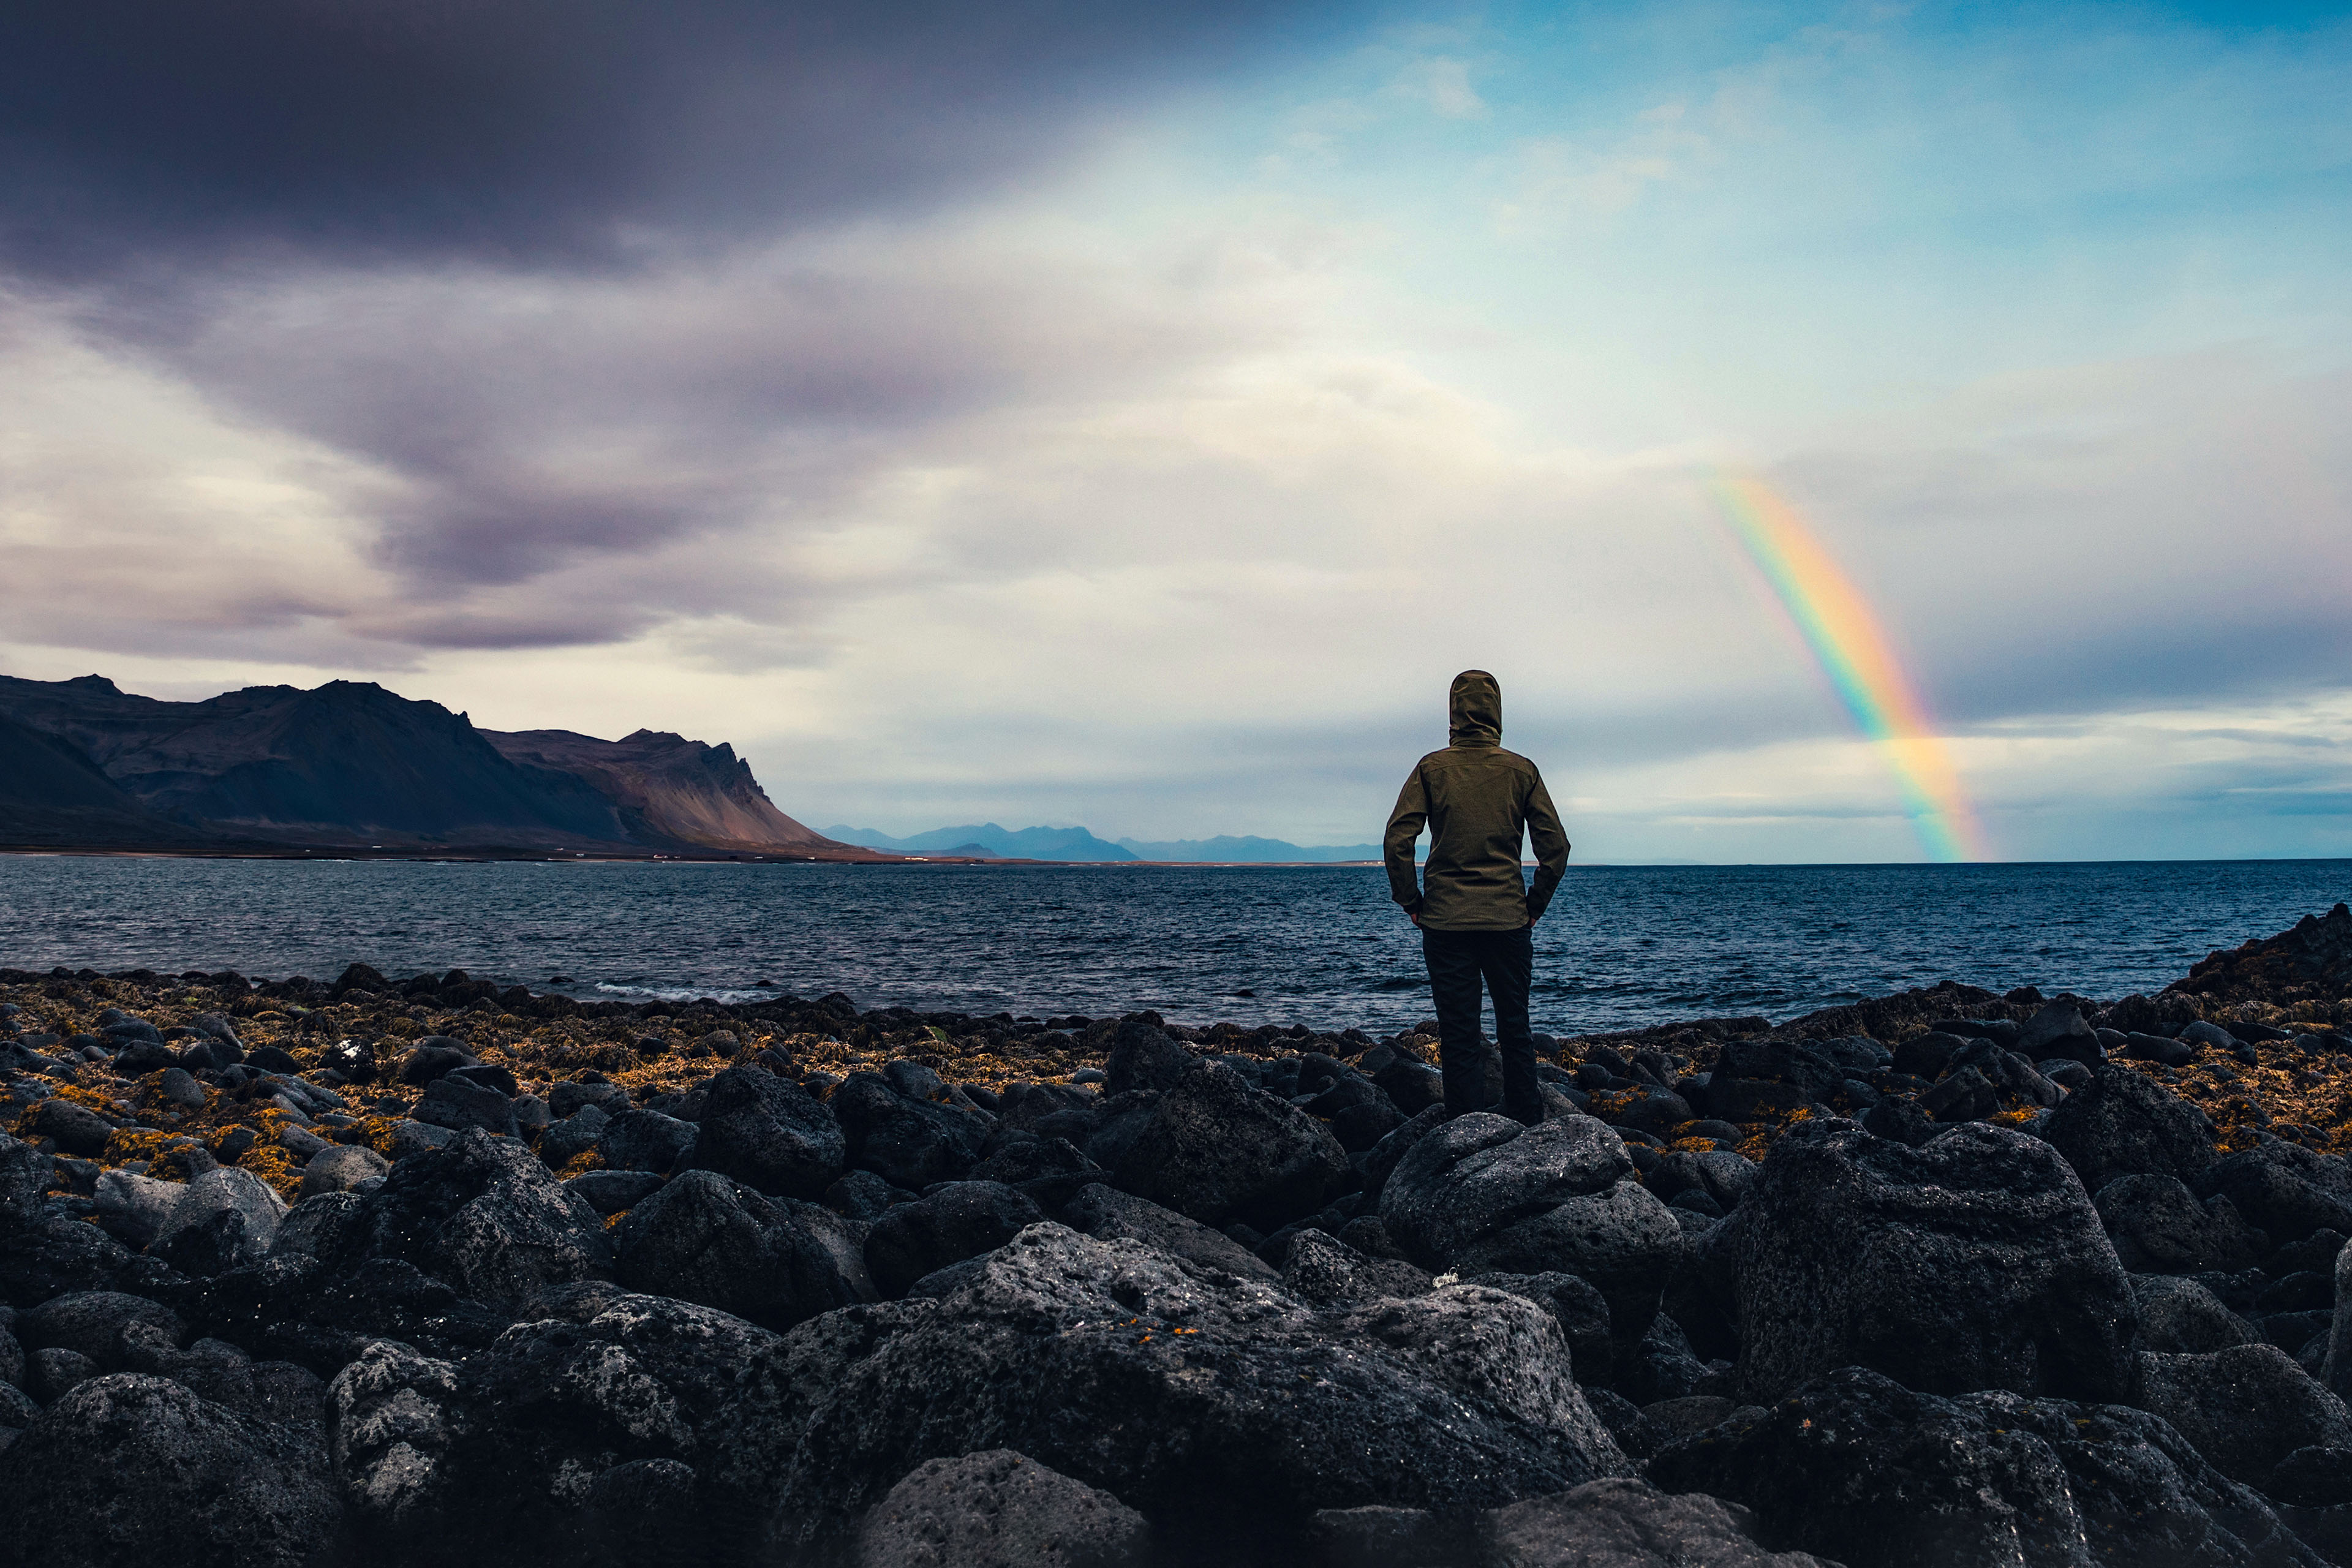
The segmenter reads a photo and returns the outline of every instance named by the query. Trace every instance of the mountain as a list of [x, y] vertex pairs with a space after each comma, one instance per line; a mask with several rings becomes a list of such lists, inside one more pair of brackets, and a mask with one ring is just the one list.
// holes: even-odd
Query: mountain
[[194, 846], [212, 836], [150, 812], [72, 746], [0, 715], [0, 839], [19, 846], [65, 847], [91, 843]]
[[1309, 847], [1251, 836], [1223, 836], [1202, 840], [1146, 842], [1125, 837], [1115, 841], [1145, 860], [1254, 863], [1380, 860], [1382, 853], [1380, 844]]
[[334, 681], [313, 689], [256, 686], [193, 703], [127, 694], [95, 674], [56, 683], [0, 677], [0, 844], [195, 847], [234, 839], [249, 846], [456, 847], [614, 852], [687, 847], [842, 852], [776, 810], [733, 752], [645, 731], [614, 743], [558, 731], [495, 737], [435, 702], [406, 700], [374, 684]]
[[968, 853], [974, 845], [1005, 858], [1073, 861], [1132, 861], [1140, 858], [1132, 851], [1099, 838], [1082, 826], [1062, 827], [1034, 826], [1014, 831], [992, 823], [975, 826], [945, 827], [901, 838], [873, 830], [835, 825], [823, 830], [829, 837], [843, 842], [902, 854], [922, 855]]
[[557, 770], [577, 777], [619, 806], [635, 841], [759, 850], [822, 848], [839, 847], [776, 809], [744, 763], [726, 742], [715, 747], [671, 733], [640, 730], [615, 742], [565, 731], [550, 730], [516, 732], [480, 731], [503, 756], [519, 764]]

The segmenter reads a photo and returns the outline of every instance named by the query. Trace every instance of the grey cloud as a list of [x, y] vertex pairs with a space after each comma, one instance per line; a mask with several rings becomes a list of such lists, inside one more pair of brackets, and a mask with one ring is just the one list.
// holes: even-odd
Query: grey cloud
[[165, 0], [79, 0], [7, 7], [0, 39], [0, 251], [22, 269], [76, 280], [115, 269], [175, 272], [194, 254], [278, 247], [359, 258], [426, 254], [612, 266], [652, 248], [896, 209], [1000, 180], [1067, 151], [1074, 131], [1153, 89], [1308, 46], [1361, 22], [1369, 7], [1341, 0], [1266, 5], [1223, 0], [1157, 6], [1024, 0], [992, 5], [830, 0], [497, 0], [467, 5], [392, 4], [392, 0], [247, 0], [205, 5]]

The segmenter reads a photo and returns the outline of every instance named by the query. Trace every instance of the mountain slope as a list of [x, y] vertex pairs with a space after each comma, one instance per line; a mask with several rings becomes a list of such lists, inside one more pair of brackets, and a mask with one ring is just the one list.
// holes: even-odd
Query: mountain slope
[[209, 840], [207, 833], [155, 815], [106, 777], [103, 772], [68, 742], [43, 733], [0, 715], [0, 842], [24, 846], [158, 847], [191, 846]]
[[1082, 826], [1062, 827], [1034, 826], [1014, 831], [992, 824], [945, 827], [901, 838], [872, 830], [836, 826], [823, 830], [839, 841], [901, 854], [943, 854], [977, 845], [1005, 858], [1097, 862], [1136, 860], [1134, 852], [1097, 837]]
[[492, 746], [515, 763], [559, 770], [583, 780], [621, 808], [638, 841], [757, 850], [835, 847], [835, 844], [778, 810], [730, 744], [712, 746], [671, 733], [640, 730], [616, 742], [561, 730], [512, 732], [480, 731]]
[[388, 843], [489, 844], [578, 847], [625, 845], [628, 832], [614, 805], [572, 773], [514, 763], [499, 752], [465, 717], [432, 702], [405, 700], [372, 683], [331, 682], [309, 691], [290, 687], [253, 687], [199, 702], [169, 702], [126, 693], [94, 675], [56, 684], [0, 678], [0, 713], [79, 748], [119, 787], [152, 812], [189, 824], [226, 824], [270, 837], [299, 842], [364, 837]]

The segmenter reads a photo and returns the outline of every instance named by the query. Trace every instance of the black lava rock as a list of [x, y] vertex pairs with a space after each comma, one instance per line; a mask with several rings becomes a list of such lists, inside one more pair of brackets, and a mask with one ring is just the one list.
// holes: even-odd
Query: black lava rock
[[1750, 1195], [1705, 1239], [1702, 1270], [1733, 1308], [1742, 1395], [1762, 1403], [1823, 1372], [1859, 1363], [1933, 1393], [1992, 1388], [2112, 1399], [2130, 1391], [2137, 1309], [2124, 1272], [2074, 1173], [2047, 1144], [2008, 1130], [1977, 1124], [1952, 1130], [1916, 1150], [1873, 1137], [1852, 1123], [1833, 1121], [1790, 1131], [1774, 1144]]
[[946, 1183], [918, 1201], [891, 1207], [876, 1220], [866, 1242], [865, 1258], [877, 1289], [887, 1298], [902, 1297], [917, 1279], [948, 1266], [993, 1250], [1044, 1216], [1029, 1197], [1003, 1184], [985, 1180]]

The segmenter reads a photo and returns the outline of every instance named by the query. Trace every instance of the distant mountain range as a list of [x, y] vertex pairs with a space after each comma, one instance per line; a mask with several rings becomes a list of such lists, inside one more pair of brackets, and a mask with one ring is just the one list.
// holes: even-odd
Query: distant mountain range
[[1013, 858], [1095, 862], [1156, 860], [1262, 863], [1347, 861], [1381, 858], [1379, 845], [1307, 847], [1263, 837], [1224, 836], [1208, 839], [1178, 841], [1104, 840], [1082, 826], [1060, 827], [1036, 826], [1015, 831], [992, 823], [941, 828], [904, 837], [845, 825], [828, 826], [823, 832], [838, 841], [905, 855]]
[[870, 852], [826, 839], [777, 810], [733, 750], [644, 730], [614, 742], [562, 731], [488, 732], [436, 703], [406, 700], [373, 683], [331, 682], [317, 689], [257, 686], [194, 703], [129, 695], [100, 675], [54, 682], [0, 677], [0, 846], [176, 849], [277, 847], [564, 849], [579, 852], [748, 852], [872, 859]]

